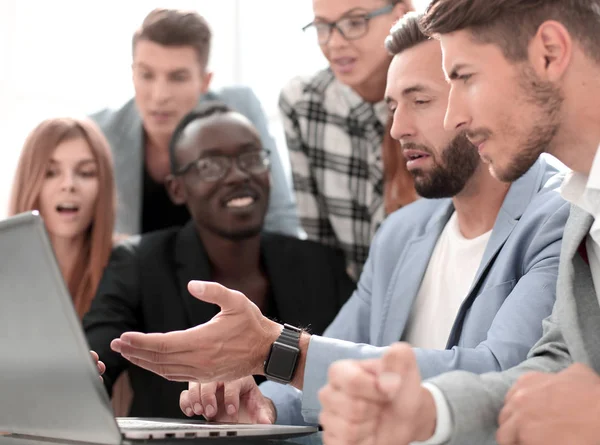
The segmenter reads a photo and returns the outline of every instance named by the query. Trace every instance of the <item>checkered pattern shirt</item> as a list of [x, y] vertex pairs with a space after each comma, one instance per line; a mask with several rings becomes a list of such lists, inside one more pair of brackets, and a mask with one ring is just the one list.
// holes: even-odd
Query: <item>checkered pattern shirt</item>
[[368, 255], [371, 239], [384, 217], [383, 174], [381, 151], [388, 111], [384, 101], [374, 104], [366, 102], [350, 88], [337, 81], [330, 70], [326, 69], [309, 78], [293, 78], [282, 91], [279, 101], [290, 158], [293, 182], [301, 224], [309, 239], [340, 248], [345, 252], [349, 271], [354, 278], [358, 278]]

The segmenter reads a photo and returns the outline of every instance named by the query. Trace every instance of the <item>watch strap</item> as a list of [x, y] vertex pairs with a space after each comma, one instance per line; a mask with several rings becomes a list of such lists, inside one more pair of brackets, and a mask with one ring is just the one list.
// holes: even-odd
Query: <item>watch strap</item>
[[294, 326], [287, 324], [285, 324], [279, 337], [276, 341], [284, 344], [289, 346], [298, 347], [301, 334], [302, 330]]

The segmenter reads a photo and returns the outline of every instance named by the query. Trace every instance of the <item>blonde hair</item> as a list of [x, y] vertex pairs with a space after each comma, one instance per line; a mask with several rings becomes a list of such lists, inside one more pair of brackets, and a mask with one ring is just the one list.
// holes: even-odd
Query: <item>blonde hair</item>
[[67, 284], [73, 299], [74, 306], [81, 319], [89, 308], [109, 257], [113, 244], [112, 240], [115, 217], [116, 195], [112, 157], [108, 141], [94, 122], [88, 119], [62, 118], [52, 118], [42, 122], [29, 134], [22, 149], [13, 183], [10, 202], [9, 215], [14, 215], [20, 213], [39, 209], [39, 199], [47, 168], [54, 151], [59, 144], [67, 140], [82, 138], [87, 142], [97, 163], [98, 172], [99, 192], [91, 225], [85, 238], [84, 246], [78, 256], [75, 269]]

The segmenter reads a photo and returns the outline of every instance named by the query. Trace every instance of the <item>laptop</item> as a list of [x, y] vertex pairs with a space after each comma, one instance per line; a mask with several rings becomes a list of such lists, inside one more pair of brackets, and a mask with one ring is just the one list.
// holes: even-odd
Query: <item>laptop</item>
[[109, 398], [90, 355], [88, 345], [57, 262], [41, 216], [36, 212], [28, 212], [0, 221], [0, 430], [13, 436], [37, 440], [70, 441], [112, 445], [154, 440], [171, 442], [198, 438], [281, 439], [310, 434], [318, 431], [315, 427], [272, 425], [223, 424], [195, 420], [114, 418]]

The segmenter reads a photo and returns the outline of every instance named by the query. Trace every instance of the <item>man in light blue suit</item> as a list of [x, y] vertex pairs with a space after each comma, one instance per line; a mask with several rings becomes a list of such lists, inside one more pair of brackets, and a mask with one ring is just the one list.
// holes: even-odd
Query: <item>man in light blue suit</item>
[[229, 87], [218, 92], [208, 91], [212, 75], [207, 69], [211, 40], [211, 32], [207, 22], [197, 13], [172, 9], [156, 9], [149, 14], [133, 37], [133, 61], [132, 68], [135, 97], [118, 110], [103, 110], [91, 116], [101, 127], [113, 150], [118, 194], [117, 231], [126, 234], [136, 234], [187, 223], [190, 217], [186, 207], [173, 204], [166, 193], [164, 182], [170, 171], [168, 152], [169, 141], [178, 122], [200, 102], [207, 99], [216, 99], [225, 103], [248, 118], [259, 131], [264, 148], [270, 151], [272, 190], [265, 226], [266, 230], [297, 236], [300, 229], [290, 186], [285, 176], [282, 162], [275, 143], [268, 130], [266, 117], [257, 98], [250, 89], [243, 87]]
[[[193, 283], [189, 289], [197, 298], [221, 305], [222, 311], [215, 321], [184, 332], [153, 335], [127, 333], [114, 343], [114, 348], [136, 364], [168, 377], [197, 381], [180, 397], [183, 412], [207, 415], [217, 420], [230, 420], [232, 404], [244, 421], [275, 420], [279, 423], [316, 423], [320, 408], [317, 392], [326, 383], [329, 364], [344, 358], [373, 358], [381, 356], [390, 344], [402, 339], [413, 345], [421, 375], [429, 377], [457, 368], [478, 373], [507, 369], [519, 364], [542, 333], [541, 321], [550, 314], [554, 303], [561, 239], [570, 208], [557, 191], [563, 177], [543, 160], [537, 161], [521, 179], [509, 185], [494, 178], [460, 128], [446, 132], [443, 123], [448, 101], [449, 86], [443, 74], [440, 43], [420, 34], [415, 16], [408, 13], [389, 38], [386, 45], [395, 56], [389, 69], [386, 96], [394, 120], [391, 135], [400, 142], [419, 194], [424, 198], [392, 214], [383, 224], [372, 243], [370, 254], [356, 291], [322, 337], [302, 332], [299, 338], [297, 359], [276, 361], [277, 340], [291, 347], [292, 329], [261, 317], [243, 295], [209, 283]], [[289, 384], [270, 382], [261, 385], [262, 396], [244, 374], [263, 374]], [[209, 363], [219, 356], [218, 374]], [[223, 386], [205, 382], [230, 381]], [[222, 395], [224, 403], [216, 405]], [[357, 408], [340, 406], [340, 410]]]

